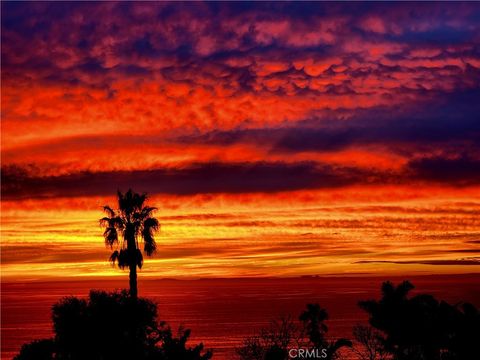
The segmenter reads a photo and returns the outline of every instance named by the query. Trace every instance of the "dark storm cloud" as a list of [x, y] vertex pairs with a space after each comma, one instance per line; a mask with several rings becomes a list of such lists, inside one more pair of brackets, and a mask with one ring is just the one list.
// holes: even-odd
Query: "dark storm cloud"
[[133, 186], [138, 190], [154, 194], [160, 193], [178, 195], [187, 195], [211, 193], [266, 193], [286, 191], [344, 187], [352, 185], [419, 183], [442, 183], [453, 186], [466, 186], [480, 184], [480, 161], [466, 157], [453, 159], [443, 158], [424, 158], [410, 162], [398, 172], [335, 166], [310, 162], [304, 162], [292, 164], [280, 162], [232, 163], [207, 163], [187, 166], [183, 168], [124, 171], [90, 172], [73, 173], [66, 175], [36, 177], [33, 168], [27, 169], [14, 166], [6, 166], [2, 168], [2, 195], [5, 200], [27, 198], [60, 197], [104, 195], [111, 193], [112, 189], [126, 189]]
[[307, 189], [338, 187], [365, 181], [366, 175], [373, 176], [353, 168], [334, 168], [327, 165], [308, 163], [287, 164], [283, 163], [242, 163], [240, 164], [203, 164], [182, 169], [165, 169], [138, 171], [99, 172], [93, 173], [86, 172], [60, 176], [44, 177], [36, 177], [28, 174], [26, 170], [13, 167], [4, 167], [2, 173], [2, 197], [6, 199], [81, 196], [102, 195], [111, 193], [112, 189], [126, 189], [134, 185], [136, 190], [151, 193], [161, 193], [181, 195], [189, 195], [203, 193], [241, 193], [272, 192]]
[[270, 145], [272, 153], [321, 152], [330, 152], [358, 146], [378, 145], [409, 157], [417, 151], [432, 152], [440, 147], [455, 154], [467, 151], [473, 156], [480, 157], [480, 122], [477, 115], [480, 111], [480, 102], [476, 101], [480, 96], [480, 90], [462, 92], [442, 99], [434, 103], [424, 103], [420, 106], [407, 109], [393, 109], [386, 107], [381, 107], [358, 111], [346, 121], [342, 121], [342, 111], [299, 122], [294, 126], [271, 128], [245, 129], [236, 129], [228, 131], [215, 131], [204, 134], [184, 136], [175, 140], [181, 143], [195, 143], [227, 146], [239, 143], [244, 143]]
[[426, 151], [436, 149], [443, 143], [448, 151], [448, 144], [452, 143], [457, 147], [457, 151], [467, 148], [471, 151], [476, 151], [476, 156], [480, 155], [480, 143], [476, 140], [480, 139], [480, 123], [476, 114], [480, 113], [480, 103], [474, 99], [480, 98], [480, 91], [476, 90], [459, 93], [439, 101], [423, 103], [420, 107], [414, 106], [409, 109], [399, 109], [383, 107], [370, 109], [359, 112], [349, 121], [340, 121], [328, 122], [328, 127], [299, 128], [286, 131], [276, 144], [274, 150], [282, 152], [311, 151], [333, 151], [357, 145], [381, 145], [397, 152], [402, 151], [405, 155], [421, 148]]
[[436, 157], [413, 160], [408, 164], [408, 168], [412, 171], [415, 177], [429, 181], [444, 183], [455, 183], [459, 185], [465, 185], [480, 184], [480, 159], [473, 159], [468, 156], [461, 156], [463, 157], [449, 158]]

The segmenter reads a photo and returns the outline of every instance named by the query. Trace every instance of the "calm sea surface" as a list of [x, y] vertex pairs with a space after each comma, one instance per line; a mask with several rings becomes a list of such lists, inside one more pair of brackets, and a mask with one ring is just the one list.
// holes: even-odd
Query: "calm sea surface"
[[[243, 339], [269, 323], [272, 318], [287, 314], [297, 316], [308, 302], [318, 302], [329, 311], [329, 334], [333, 337], [351, 337], [351, 329], [354, 324], [365, 321], [367, 316], [356, 306], [359, 300], [380, 297], [380, 284], [386, 278], [374, 277], [358, 278], [320, 277], [315, 278], [261, 279], [157, 280], [140, 280], [140, 295], [151, 298], [159, 304], [160, 318], [169, 322], [174, 328], [181, 325], [192, 329], [191, 344], [202, 341], [206, 347], [214, 350], [214, 359], [232, 359], [235, 348]], [[110, 290], [127, 286], [128, 280], [73, 281], [2, 283], [1, 359], [10, 359], [17, 353], [22, 343], [38, 338], [52, 336], [50, 317], [50, 306], [64, 296], [72, 295], [84, 297], [91, 288]], [[467, 275], [449, 275], [405, 277], [416, 285], [416, 291], [430, 293], [449, 302], [469, 301], [480, 307], [480, 274]], [[392, 281], [397, 282], [403, 279], [390, 277]]]

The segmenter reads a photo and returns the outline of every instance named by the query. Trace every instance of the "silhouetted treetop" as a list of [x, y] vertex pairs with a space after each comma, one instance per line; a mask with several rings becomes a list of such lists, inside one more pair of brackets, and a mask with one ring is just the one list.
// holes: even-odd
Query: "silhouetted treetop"
[[[160, 228], [159, 221], [152, 215], [157, 208], [146, 205], [147, 195], [135, 193], [130, 189], [124, 194], [119, 191], [117, 192], [118, 208], [114, 209], [106, 204], [103, 209], [107, 216], [100, 219], [100, 225], [105, 228], [103, 235], [106, 246], [112, 249], [115, 248], [109, 259], [113, 264], [117, 264], [120, 269], [129, 268], [130, 291], [131, 297], [136, 297], [138, 292], [137, 285], [137, 267], [142, 269], [143, 261], [143, 255], [140, 249], [139, 243], [139, 239], [143, 240], [143, 251], [147, 256], [151, 256], [156, 252], [157, 246], [154, 235]], [[122, 235], [123, 241], [119, 242], [119, 233]]]
[[81, 299], [74, 297], [66, 297], [54, 305], [52, 309], [53, 326], [55, 334], [54, 339], [37, 341], [24, 345], [15, 360], [141, 360], [209, 360], [212, 355], [210, 351], [205, 351], [202, 343], [189, 348], [187, 344], [190, 333], [189, 329], [179, 329], [178, 335], [174, 336], [169, 326], [164, 322], [157, 321], [157, 306], [149, 300], [141, 298], [134, 299], [125, 291], [109, 293], [101, 291], [91, 291], [88, 299]]
[[380, 300], [360, 301], [359, 306], [369, 314], [369, 321], [370, 325], [380, 331], [380, 343], [383, 349], [392, 355], [394, 360], [413, 360], [417, 359], [430, 360], [465, 360], [480, 359], [480, 312], [472, 305], [468, 303], [453, 305], [437, 300], [434, 296], [426, 294], [420, 294], [410, 297], [410, 292], [415, 288], [410, 282], [406, 281], [397, 286], [389, 282], [385, 282], [382, 286], [382, 296]]

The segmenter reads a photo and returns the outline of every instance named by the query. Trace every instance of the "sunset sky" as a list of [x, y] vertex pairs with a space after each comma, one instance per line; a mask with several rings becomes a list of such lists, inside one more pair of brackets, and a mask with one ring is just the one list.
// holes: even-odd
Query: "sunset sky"
[[480, 3], [253, 3], [114, 3], [52, 3], [2, 2], [1, 46], [2, 274], [3, 280], [127, 275], [110, 265], [98, 222], [105, 204], [115, 205], [116, 189], [148, 192], [162, 226], [157, 256], [146, 261], [139, 277], [202, 277], [285, 276], [339, 274], [423, 274], [480, 272]]

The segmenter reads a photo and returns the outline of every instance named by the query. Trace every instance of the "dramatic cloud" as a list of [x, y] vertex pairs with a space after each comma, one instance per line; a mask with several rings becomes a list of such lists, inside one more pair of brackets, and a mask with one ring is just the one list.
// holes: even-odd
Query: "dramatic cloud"
[[13, 166], [2, 168], [2, 192], [4, 199], [89, 196], [108, 195], [115, 189], [129, 189], [134, 183], [137, 190], [153, 194], [190, 195], [206, 193], [251, 193], [262, 192], [266, 193], [287, 191], [343, 187], [353, 185], [372, 185], [399, 184], [425, 182], [438, 182], [458, 186], [480, 185], [480, 161], [467, 158], [435, 158], [418, 159], [410, 162], [399, 172], [383, 172], [358, 168], [338, 167], [316, 163], [267, 163], [263, 162], [249, 163], [235, 163], [225, 164], [219, 163], [197, 164], [185, 168], [98, 172], [82, 172], [57, 176], [37, 176], [30, 170]]
[[[21, 255], [33, 260], [29, 242], [49, 243], [52, 238], [62, 244], [57, 255], [49, 254], [50, 246], [39, 254], [37, 271], [49, 272], [59, 260], [67, 273], [79, 266], [69, 259], [75, 252], [84, 272], [111, 273], [93, 251], [73, 245], [83, 241], [97, 242], [90, 225], [56, 224], [56, 211], [74, 211], [73, 219], [97, 219], [96, 211], [120, 188], [148, 192], [166, 209], [163, 215], [169, 248], [153, 269], [175, 275], [179, 268], [203, 275], [262, 274], [295, 274], [374, 271], [376, 266], [389, 269], [444, 264], [456, 269], [471, 264], [455, 258], [453, 254], [473, 252], [477, 239], [480, 178], [480, 4], [473, 2], [429, 2], [421, 3], [329, 2], [1, 2], [2, 200], [2, 234], [9, 236], [2, 248], [9, 274], [22, 274]], [[28, 228], [36, 217], [54, 225], [41, 235], [17, 233], [15, 227]], [[352, 263], [366, 259], [390, 263]], [[28, 241], [16, 255], [19, 239]]]
[[327, 165], [321, 165], [310, 163], [299, 163], [291, 165], [282, 163], [268, 163], [220, 164], [210, 163], [182, 169], [164, 169], [124, 172], [126, 171], [111, 172], [81, 173], [52, 177], [37, 177], [28, 175], [24, 169], [12, 168], [4, 168], [2, 172], [2, 189], [5, 199], [55, 197], [107, 195], [114, 189], [127, 189], [134, 183], [138, 191], [180, 195], [191, 195], [201, 193], [229, 193], [272, 192], [335, 187], [343, 186], [359, 182], [374, 174], [365, 174], [356, 169], [342, 168], [333, 168]]

